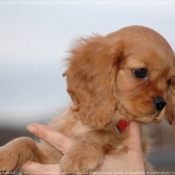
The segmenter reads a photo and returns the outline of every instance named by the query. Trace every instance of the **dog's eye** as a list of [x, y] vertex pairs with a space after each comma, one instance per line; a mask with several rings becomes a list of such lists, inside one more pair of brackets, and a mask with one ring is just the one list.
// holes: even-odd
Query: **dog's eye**
[[171, 84], [171, 80], [170, 78], [167, 82], [167, 83], [168, 88]]
[[134, 74], [136, 78], [141, 78], [139, 79], [147, 78], [147, 69], [143, 68], [141, 69], [133, 70], [133, 74]]

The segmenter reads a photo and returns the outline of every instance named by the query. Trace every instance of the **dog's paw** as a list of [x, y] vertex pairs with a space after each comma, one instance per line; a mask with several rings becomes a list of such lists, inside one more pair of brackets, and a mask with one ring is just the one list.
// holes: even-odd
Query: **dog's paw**
[[18, 170], [19, 170], [20, 166], [27, 160], [32, 160], [33, 158], [33, 153], [35, 148], [36, 150], [36, 145], [32, 139], [23, 137], [23, 138], [16, 139], [13, 141], [2, 147], [0, 147], [0, 172], [12, 172]]
[[6, 147], [6, 146], [2, 147], [0, 149], [0, 168], [1, 172], [8, 172], [16, 170], [18, 167], [19, 169], [20, 162], [22, 162], [22, 160], [19, 160], [22, 158], [17, 152], [15, 149]]
[[72, 147], [62, 158], [60, 161], [60, 163], [61, 171], [65, 174], [85, 174], [91, 172], [93, 172], [103, 160], [104, 156], [103, 152], [99, 148], [94, 145], [89, 145], [80, 141]]

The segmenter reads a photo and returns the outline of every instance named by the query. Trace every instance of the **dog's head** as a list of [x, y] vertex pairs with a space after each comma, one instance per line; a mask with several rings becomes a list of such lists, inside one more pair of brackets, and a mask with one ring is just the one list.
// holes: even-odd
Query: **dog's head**
[[129, 120], [133, 120], [145, 123], [153, 121], [160, 121], [165, 116], [169, 123], [175, 125], [175, 113], [174, 109], [175, 103], [175, 56], [169, 44], [161, 35], [149, 28], [138, 26], [130, 26], [105, 36], [96, 35], [87, 39], [80, 39], [76, 46], [71, 51], [71, 55], [69, 59], [69, 66], [66, 72], [68, 91], [74, 103], [75, 116], [85, 124], [87, 124], [95, 128], [101, 129], [110, 122], [114, 112], [117, 110], [120, 114], [125, 116]]

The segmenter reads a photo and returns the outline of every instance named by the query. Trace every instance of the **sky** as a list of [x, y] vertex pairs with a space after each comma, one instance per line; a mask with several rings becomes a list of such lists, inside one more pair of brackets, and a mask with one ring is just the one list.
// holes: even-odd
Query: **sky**
[[175, 51], [175, 1], [171, 0], [121, 0], [64, 0], [47, 1], [36, 0], [30, 1], [24, 0], [18, 1], [0, 0], [0, 127], [7, 126], [20, 127], [24, 127], [31, 123], [42, 120], [44, 124], [59, 113], [59, 110], [65, 107], [71, 102], [66, 90], [66, 81], [62, 74], [66, 68], [65, 59], [68, 55], [67, 51], [69, 50], [74, 40], [80, 36], [87, 37], [94, 33], [98, 33], [104, 35], [117, 30], [123, 27], [133, 25], [141, 25], [149, 27], [155, 30], [164, 36]]

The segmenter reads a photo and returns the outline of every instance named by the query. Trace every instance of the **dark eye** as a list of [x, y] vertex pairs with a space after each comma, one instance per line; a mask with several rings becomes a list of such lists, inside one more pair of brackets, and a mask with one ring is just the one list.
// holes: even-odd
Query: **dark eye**
[[171, 84], [171, 80], [170, 78], [167, 82], [167, 83], [168, 88]]
[[147, 69], [143, 68], [141, 69], [133, 70], [133, 74], [134, 74], [136, 78], [141, 78], [139, 79], [147, 78]]

